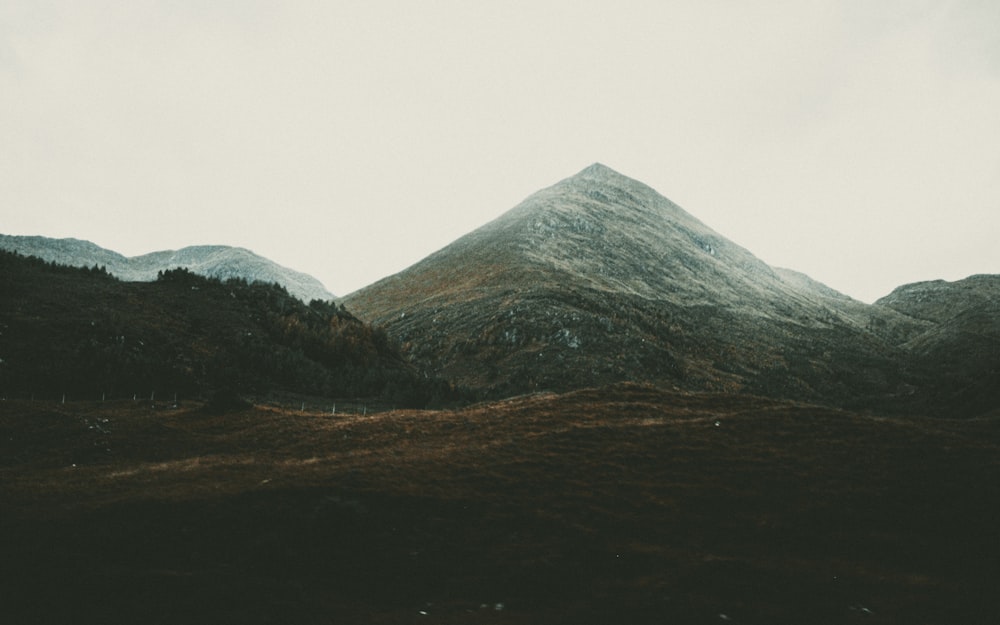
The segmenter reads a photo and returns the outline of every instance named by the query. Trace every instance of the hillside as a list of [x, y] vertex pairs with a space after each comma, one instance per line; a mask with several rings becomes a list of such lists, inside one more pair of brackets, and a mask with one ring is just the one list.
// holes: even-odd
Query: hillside
[[263, 397], [278, 391], [332, 397], [371, 397], [406, 405], [422, 405], [446, 385], [417, 377], [384, 332], [358, 320], [341, 306], [319, 301], [306, 305], [278, 285], [203, 278], [183, 269], [167, 271], [154, 282], [121, 282], [103, 270], [72, 268], [0, 251], [0, 394], [8, 398], [23, 397], [85, 399], [133, 397], [212, 396], [218, 392]]
[[405, 354], [421, 369], [498, 396], [541, 390], [565, 390], [625, 380], [653, 381], [681, 389], [752, 393], [845, 405], [889, 405], [902, 389], [921, 385], [902, 365], [903, 344], [932, 324], [889, 308], [864, 305], [795, 272], [773, 269], [745, 249], [728, 240], [649, 187], [597, 163], [575, 175], [533, 195], [507, 213], [403, 271], [346, 297], [343, 301], [362, 318], [383, 326], [403, 344]]
[[996, 541], [995, 504], [1000, 496], [1000, 430], [996, 419], [948, 420], [879, 417], [747, 396], [666, 392], [638, 385], [621, 385], [560, 395], [537, 395], [449, 411], [401, 411], [360, 417], [254, 407], [213, 416], [194, 403], [166, 412], [132, 402], [0, 402], [0, 575], [5, 581], [0, 623], [233, 625], [361, 623], [658, 624], [993, 624], [999, 607], [1000, 547]]
[[35, 236], [20, 236], [0, 235], [0, 250], [15, 251], [25, 256], [32, 256], [64, 265], [80, 267], [103, 267], [111, 274], [125, 281], [154, 281], [160, 272], [182, 267], [198, 275], [225, 280], [233, 278], [254, 282], [281, 284], [294, 296], [305, 302], [316, 300], [330, 301], [335, 297], [314, 277], [282, 266], [243, 248], [224, 246], [193, 246], [175, 250], [160, 251], [134, 257], [127, 257], [89, 242], [75, 239], [57, 239]]
[[889, 308], [916, 319], [930, 321], [931, 325], [906, 342], [907, 365], [911, 370], [923, 372], [926, 383], [912, 391], [911, 404], [950, 405], [960, 407], [959, 413], [975, 414], [1000, 408], [1000, 275], [976, 275], [950, 283], [942, 280], [904, 285], [876, 302], [877, 306]]

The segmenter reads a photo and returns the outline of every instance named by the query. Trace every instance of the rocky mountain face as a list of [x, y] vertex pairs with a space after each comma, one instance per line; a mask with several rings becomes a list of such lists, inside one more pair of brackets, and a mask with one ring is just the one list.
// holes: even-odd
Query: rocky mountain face
[[178, 250], [160, 251], [134, 257], [126, 257], [116, 252], [102, 248], [90, 242], [73, 239], [55, 239], [37, 236], [20, 236], [0, 235], [0, 248], [68, 266], [103, 266], [111, 274], [124, 281], [146, 282], [155, 280], [159, 272], [181, 267], [201, 276], [224, 280], [238, 278], [253, 282], [275, 283], [284, 287], [294, 296], [306, 302], [316, 299], [326, 301], [335, 298], [315, 277], [285, 267], [243, 248], [224, 246], [191, 246]]
[[403, 271], [345, 297], [346, 306], [363, 318], [386, 326], [390, 334], [401, 341], [410, 359], [427, 371], [494, 395], [586, 387], [624, 380], [646, 380], [688, 390], [735, 391], [852, 406], [885, 407], [927, 385], [926, 374], [908, 369], [910, 343], [940, 323], [901, 306], [863, 304], [794, 271], [773, 268], [722, 236], [649, 187], [596, 163], [575, 175], [533, 195], [507, 213]]

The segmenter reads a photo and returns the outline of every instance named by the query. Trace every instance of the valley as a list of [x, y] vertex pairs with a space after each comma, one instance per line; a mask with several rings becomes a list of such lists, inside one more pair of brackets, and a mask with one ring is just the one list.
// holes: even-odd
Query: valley
[[175, 409], [153, 409], [144, 402], [3, 402], [0, 406], [0, 493], [5, 595], [0, 614], [9, 623], [722, 623], [990, 623], [997, 612], [998, 548], [995, 539], [995, 503], [1000, 495], [1000, 419], [993, 417], [959, 421], [879, 417], [760, 397], [669, 392], [642, 385], [626, 384], [562, 394], [529, 395], [455, 410], [390, 412], [361, 417], [250, 407], [217, 415], [194, 403]]

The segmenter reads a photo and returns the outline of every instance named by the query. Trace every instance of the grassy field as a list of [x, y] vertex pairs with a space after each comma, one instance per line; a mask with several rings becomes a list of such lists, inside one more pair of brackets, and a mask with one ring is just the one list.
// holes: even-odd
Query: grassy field
[[601, 623], [996, 623], [1000, 607], [1000, 418], [957, 420], [887, 418], [744, 396], [671, 393], [632, 384], [559, 395], [535, 395], [452, 411], [397, 411], [364, 416], [322, 414], [259, 407], [219, 414], [196, 404], [152, 406], [149, 402], [1, 402], [0, 411], [0, 623], [68, 624]]

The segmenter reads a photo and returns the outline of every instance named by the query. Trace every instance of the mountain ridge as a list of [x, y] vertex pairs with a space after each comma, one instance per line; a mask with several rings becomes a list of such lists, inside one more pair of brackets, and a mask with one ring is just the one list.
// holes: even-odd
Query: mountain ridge
[[0, 234], [0, 249], [38, 257], [47, 261], [70, 266], [104, 266], [108, 272], [122, 280], [144, 282], [156, 280], [158, 273], [182, 267], [204, 277], [225, 279], [236, 278], [254, 281], [276, 283], [286, 288], [294, 296], [306, 302], [316, 299], [326, 301], [336, 299], [314, 276], [281, 265], [246, 248], [221, 245], [196, 245], [173, 250], [162, 250], [131, 257], [101, 247], [89, 241], [72, 238], [57, 239], [40, 236], [20, 236]]
[[[902, 286], [874, 304], [862, 303], [797, 271], [770, 266], [647, 185], [597, 163], [532, 194], [503, 214], [407, 268], [337, 300], [362, 319], [383, 329], [402, 346], [402, 356], [425, 377], [448, 381], [473, 397], [496, 398], [540, 391], [558, 392], [625, 382], [648, 383], [681, 391], [737, 392], [865, 410], [964, 415], [981, 413], [1000, 403], [1000, 276], [978, 275], [953, 283], [931, 281]], [[200, 245], [128, 258], [87, 241], [19, 237], [44, 250], [54, 262], [100, 266], [131, 280], [155, 280], [161, 269], [179, 267], [224, 281], [232, 278], [283, 284], [267, 272], [277, 265], [243, 248]], [[303, 301], [318, 300], [288, 287]], [[16, 237], [0, 235], [0, 248]], [[29, 247], [21, 252], [40, 256]]]

